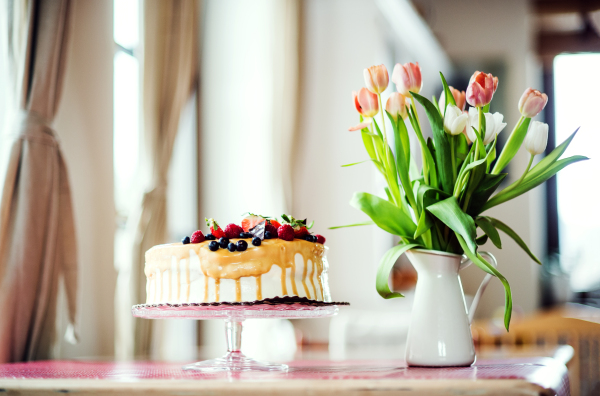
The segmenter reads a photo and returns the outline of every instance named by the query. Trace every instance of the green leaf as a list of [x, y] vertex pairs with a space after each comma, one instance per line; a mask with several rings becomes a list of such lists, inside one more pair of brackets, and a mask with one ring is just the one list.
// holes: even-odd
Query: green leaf
[[379, 161], [374, 160], [372, 159], [368, 159], [370, 160], [366, 160], [353, 163], [342, 165], [340, 166], [343, 167], [348, 167], [360, 164], [371, 161], [376, 162], [380, 164]]
[[571, 164], [588, 159], [587, 157], [581, 156], [573, 156], [557, 161], [537, 176], [531, 177], [526, 176], [524, 180], [519, 184], [514, 183], [498, 193], [486, 203], [482, 209], [482, 212], [493, 207], [510, 200], [525, 193], [543, 183], [565, 167]]
[[458, 234], [462, 235], [470, 248], [475, 252], [477, 248], [475, 241], [476, 237], [476, 229], [475, 224], [472, 218], [461, 210], [455, 197], [451, 197], [429, 206], [426, 209], [441, 221]]
[[467, 210], [468, 214], [474, 217], [480, 214], [483, 207], [507, 175], [506, 173], [496, 174], [486, 174], [483, 179], [473, 193]]
[[357, 223], [346, 225], [340, 226], [336, 226], [330, 227], [327, 229], [336, 229], [352, 227], [361, 226], [372, 225], [376, 224], [372, 221], [368, 221], [368, 222]]
[[483, 235], [477, 238], [476, 241], [477, 245], [481, 246], [485, 244], [489, 238], [487, 234], [483, 234]]
[[528, 172], [527, 177], [535, 177], [539, 175], [545, 171], [550, 166], [557, 161], [557, 160], [566, 150], [575, 136], [579, 129], [579, 127], [575, 132], [568, 137], [563, 143], [554, 149], [551, 153], [546, 156], [541, 160]]
[[488, 216], [484, 217], [497, 229], [502, 231], [516, 242], [529, 256], [533, 260], [537, 263], [541, 265], [542, 263], [531, 251], [526, 244], [518, 235], [518, 234], [507, 225], [499, 220]]
[[417, 226], [417, 228], [414, 235], [414, 239], [416, 239], [420, 236], [422, 235], [430, 229], [434, 224], [430, 217], [425, 210], [421, 212]]
[[[409, 157], [406, 156], [407, 152], [410, 153], [410, 147], [405, 147], [406, 143], [402, 136], [406, 134], [406, 141], [408, 141], [408, 136], [406, 126], [400, 117], [397, 123], [388, 112], [388, 116], [394, 128], [394, 139], [396, 155], [396, 170], [406, 197], [411, 207], [416, 211], [417, 207], [410, 180], [409, 171]], [[415, 215], [419, 215], [416, 212]]]
[[475, 221], [476, 225], [478, 225], [489, 238], [492, 242], [497, 248], [502, 249], [502, 246], [500, 236], [498, 232], [490, 220], [485, 217], [478, 217]]
[[362, 211], [370, 217], [376, 225], [385, 231], [408, 239], [412, 239], [416, 228], [416, 226], [411, 218], [403, 211], [400, 208], [389, 202], [372, 194], [362, 192], [360, 193], [355, 193], [350, 203], [350, 205]]
[[431, 102], [422, 96], [412, 93], [413, 97], [424, 107], [433, 132], [433, 138], [435, 145], [435, 160], [437, 167], [437, 173], [441, 184], [442, 190], [450, 194], [452, 193], [453, 185], [453, 181], [450, 145], [448, 137], [443, 128], [443, 120], [439, 113], [435, 108]]
[[[435, 163], [424, 138], [421, 131], [412, 107], [408, 111], [410, 121], [421, 147], [421, 151], [423, 163], [423, 173], [425, 182], [430, 185], [437, 187], [437, 180], [438, 180], [435, 168]], [[411, 172], [412, 170], [412, 166], [414, 162], [413, 160], [411, 163]]]
[[525, 138], [531, 119], [521, 117], [515, 128], [509, 137], [491, 173], [496, 174], [500, 173], [513, 158], [521, 146]]
[[374, 146], [373, 137], [369, 130], [364, 127], [361, 131], [361, 136], [366, 150], [370, 157], [373, 161], [378, 169], [382, 174], [384, 173], [383, 166], [378, 160], [377, 154]]
[[488, 273], [497, 277], [503, 285], [505, 290], [505, 306], [504, 323], [507, 330], [508, 331], [512, 313], [512, 295], [509, 283], [500, 272], [485, 260], [475, 250], [471, 250], [469, 246], [460, 234], [457, 233], [456, 235], [459, 242], [464, 251], [465, 255], [476, 265]]
[[[443, 74], [440, 71], [440, 74], [443, 86], [445, 98], [445, 106], [446, 108], [449, 104], [457, 106], [454, 98], [450, 90], [446, 80]], [[441, 113], [445, 115], [445, 109], [446, 111], [445, 107]]]
[[408, 250], [414, 248], [421, 246], [417, 244], [402, 244], [394, 247], [387, 251], [381, 260], [378, 269], [376, 277], [376, 287], [377, 291], [383, 298], [388, 299], [402, 297], [404, 296], [399, 293], [391, 291], [389, 287], [389, 276], [398, 258]]

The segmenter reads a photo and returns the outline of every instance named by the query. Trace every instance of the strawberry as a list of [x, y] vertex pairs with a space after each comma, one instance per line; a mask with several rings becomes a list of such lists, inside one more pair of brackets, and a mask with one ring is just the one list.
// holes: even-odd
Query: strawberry
[[200, 243], [204, 241], [205, 239], [205, 237], [202, 231], [198, 230], [193, 233], [191, 237], [191, 241], [190, 242], [195, 244], [196, 243]]
[[316, 236], [317, 240], [317, 243], [324, 244], [326, 240], [326, 238], [321, 235], [317, 234]]
[[248, 232], [257, 225], [265, 221], [265, 218], [262, 216], [249, 213], [247, 216], [242, 219], [241, 224], [242, 228], [244, 232]]
[[294, 228], [294, 232], [295, 238], [304, 239], [305, 236], [309, 234], [307, 228], [302, 226], [303, 227], [292, 227]]
[[272, 219], [268, 219], [267, 222], [272, 225], [277, 229], [282, 225], [276, 220]]
[[208, 226], [210, 230], [212, 235], [217, 239], [224, 237], [225, 237], [225, 234], [218, 224], [213, 218], [207, 219], [205, 218], [207, 226]]
[[288, 241], [293, 241], [294, 237], [294, 230], [291, 225], [287, 224], [282, 224], [277, 230], [277, 234], [279, 238]]
[[231, 239], [234, 238], [239, 238], [241, 233], [245, 231], [239, 226], [235, 224], [231, 223], [226, 226], [224, 231], [227, 238]]

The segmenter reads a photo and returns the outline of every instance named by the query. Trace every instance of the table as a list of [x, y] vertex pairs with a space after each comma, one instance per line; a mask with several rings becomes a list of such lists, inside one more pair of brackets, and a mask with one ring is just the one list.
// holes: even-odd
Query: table
[[0, 390], [12, 394], [46, 394], [67, 393], [125, 395], [136, 394], [153, 395], [158, 394], [199, 395], [236, 394], [248, 396], [269, 395], [346, 395], [359, 396], [376, 395], [380, 396], [397, 395], [570, 395], [567, 369], [563, 363], [549, 357], [481, 360], [471, 367], [455, 368], [407, 368], [403, 361], [393, 360], [361, 361], [295, 361], [290, 363], [289, 373], [261, 372], [214, 373], [209, 374], [181, 370], [181, 364], [148, 362], [116, 363], [112, 362], [52, 361], [8, 364], [0, 365]]

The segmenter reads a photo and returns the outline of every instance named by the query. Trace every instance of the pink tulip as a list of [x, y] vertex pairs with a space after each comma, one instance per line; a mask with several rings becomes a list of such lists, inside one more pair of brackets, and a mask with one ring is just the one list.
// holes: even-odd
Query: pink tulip
[[396, 85], [398, 92], [406, 96], [410, 96], [410, 92], [419, 93], [422, 87], [422, 83], [421, 70], [417, 61], [416, 65], [412, 63], [400, 64], [396, 64], [393, 70], [392, 80]]
[[[462, 111], [464, 111], [466, 104], [466, 96], [465, 91], [460, 91], [456, 89], [451, 86], [449, 86], [449, 88], [452, 94], [457, 107]], [[442, 113], [445, 106], [445, 93], [442, 91], [439, 102], [439, 106], [442, 111]]]
[[375, 94], [381, 94], [387, 87], [389, 82], [389, 78], [388, 73], [386, 68], [383, 64], [378, 66], [372, 66], [364, 70], [364, 77], [366, 86], [369, 91]]
[[490, 103], [498, 85], [498, 78], [493, 76], [491, 74], [486, 74], [482, 72], [476, 71], [471, 78], [466, 93], [466, 100], [471, 106], [478, 107], [482, 107]]
[[363, 122], [358, 124], [355, 126], [349, 128], [348, 131], [354, 131], [361, 130], [370, 126], [372, 122], [372, 119], [368, 118], [370, 119], [365, 119], [367, 120]]
[[353, 92], [354, 101], [357, 111], [364, 117], [371, 118], [375, 116], [379, 111], [378, 96], [370, 91], [366, 88], [362, 88], [358, 93]]
[[391, 94], [386, 103], [386, 110], [392, 117], [396, 121], [398, 121], [398, 116], [405, 120], [408, 116], [408, 110], [405, 96], [397, 92]]
[[547, 103], [548, 99], [547, 95], [531, 88], [528, 88], [523, 94], [520, 99], [518, 107], [521, 114], [525, 117], [530, 118], [534, 117], [542, 111]]

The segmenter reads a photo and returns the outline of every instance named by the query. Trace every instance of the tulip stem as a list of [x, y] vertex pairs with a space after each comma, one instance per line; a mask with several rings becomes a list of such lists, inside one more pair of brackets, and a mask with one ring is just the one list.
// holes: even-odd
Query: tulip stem
[[520, 178], [514, 185], [511, 189], [514, 188], [520, 184], [523, 180], [529, 171], [530, 169], [535, 155], [533, 154], [531, 154], [528, 164], [526, 169]]
[[416, 119], [420, 129], [420, 127], [421, 127], [418, 113], [416, 107], [414, 96], [413, 96], [411, 92], [411, 100], [413, 109], [415, 116]]
[[451, 158], [452, 173], [453, 175], [452, 184], [454, 185], [456, 182], [457, 174], [456, 167], [455, 148], [454, 149], [455, 141], [455, 136], [451, 135], [449, 135], [450, 144]]
[[388, 144], [386, 128], [384, 114], [385, 109], [384, 111], [383, 103], [381, 98], [381, 94], [380, 93], [376, 95], [378, 95], [379, 105], [381, 116], [382, 122], [385, 147], [384, 149], [385, 159], [387, 164], [385, 165], [389, 165], [388, 150]]

